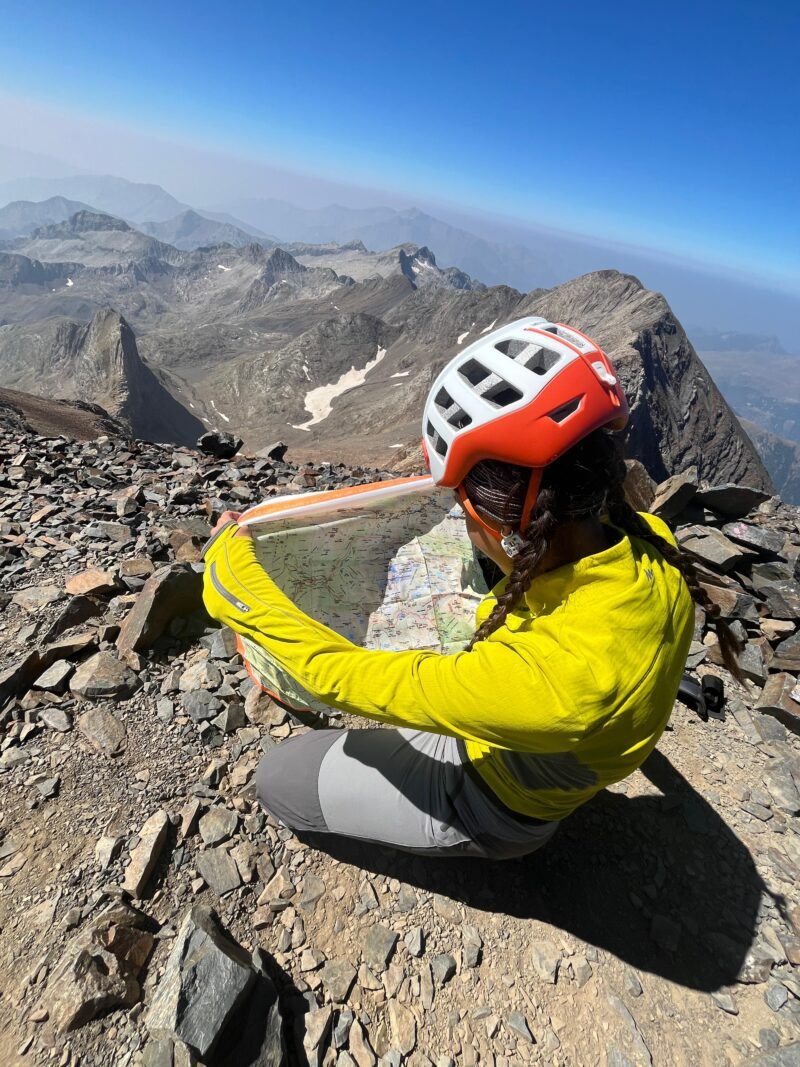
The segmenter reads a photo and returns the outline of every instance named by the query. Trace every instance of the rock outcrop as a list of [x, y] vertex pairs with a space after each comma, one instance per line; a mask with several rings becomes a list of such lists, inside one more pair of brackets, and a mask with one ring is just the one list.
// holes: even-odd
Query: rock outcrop
[[139, 356], [135, 335], [126, 320], [115, 310], [106, 308], [96, 314], [90, 323], [66, 322], [48, 324], [47, 332], [49, 343], [46, 348], [39, 334], [35, 361], [27, 360], [31, 353], [31, 335], [22, 329], [7, 339], [7, 369], [26, 384], [35, 380], [40, 391], [67, 398], [75, 397], [99, 406], [133, 435], [156, 441], [194, 442], [204, 429], [203, 424], [171, 394]]
[[351, 282], [340, 277], [330, 268], [307, 268], [278, 246], [266, 258], [262, 270], [239, 302], [237, 309], [241, 313], [255, 312], [269, 302], [286, 302], [301, 297], [305, 299], [319, 299]]
[[704, 482], [732, 481], [772, 490], [771, 478], [753, 445], [698, 358], [686, 334], [662, 295], [646, 290], [636, 278], [613, 271], [601, 271], [579, 277], [540, 296], [522, 302], [519, 310], [575, 325], [597, 340], [612, 359], [620, 374], [631, 406], [630, 454], [641, 461], [657, 482], [676, 472], [695, 466]]

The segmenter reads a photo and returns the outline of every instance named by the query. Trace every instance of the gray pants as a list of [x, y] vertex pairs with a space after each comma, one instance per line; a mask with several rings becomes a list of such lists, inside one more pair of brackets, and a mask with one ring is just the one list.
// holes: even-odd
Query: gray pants
[[299, 833], [332, 834], [431, 856], [468, 856], [498, 859], [517, 857], [538, 849], [552, 837], [559, 824], [528, 819], [510, 811], [465, 769], [466, 761], [455, 738], [418, 731], [382, 728], [346, 730], [313, 730], [280, 744], [262, 759], [257, 772], [257, 794], [262, 805], [273, 817]]

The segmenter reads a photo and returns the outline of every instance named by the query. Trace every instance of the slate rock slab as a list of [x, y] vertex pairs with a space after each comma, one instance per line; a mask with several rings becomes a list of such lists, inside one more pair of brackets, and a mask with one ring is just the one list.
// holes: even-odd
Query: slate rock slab
[[116, 584], [112, 573], [95, 568], [91, 568], [65, 581], [65, 591], [71, 595], [112, 595], [116, 590]]
[[778, 643], [776, 647], [774, 658], [771, 663], [772, 669], [800, 674], [800, 631]]
[[685, 472], [673, 476], [656, 486], [655, 497], [652, 501], [650, 509], [653, 513], [664, 519], [673, 519], [695, 498], [698, 486], [697, 472], [696, 468], [691, 468]]
[[55, 693], [60, 693], [64, 691], [68, 680], [74, 669], [74, 665], [65, 660], [59, 660], [54, 663], [37, 678], [34, 684], [35, 688]]
[[164, 632], [171, 621], [177, 617], [190, 615], [202, 607], [202, 576], [188, 564], [175, 564], [160, 569], [148, 579], [138, 596], [135, 604], [123, 622], [116, 644], [117, 650], [122, 654], [132, 651], [141, 651], [151, 646]]
[[698, 502], [721, 515], [731, 519], [741, 519], [745, 517], [760, 504], [769, 499], [770, 494], [762, 490], [731, 483], [726, 484], [702, 490], [697, 494]]
[[780, 555], [783, 549], [785, 535], [780, 532], [740, 521], [726, 524], [722, 527], [722, 531], [729, 539], [750, 549], [754, 549], [767, 556], [772, 555]]
[[344, 1002], [356, 978], [356, 969], [348, 960], [334, 959], [325, 962], [320, 972], [322, 982], [331, 999], [335, 1002], [340, 1003]]
[[374, 924], [367, 932], [363, 942], [363, 957], [365, 962], [374, 969], [383, 970], [388, 963], [398, 939], [398, 934], [381, 924]]
[[679, 537], [680, 547], [710, 566], [724, 573], [729, 572], [745, 553], [717, 529], [705, 527], [692, 527], [682, 533]]
[[20, 590], [12, 596], [12, 602], [32, 614], [37, 613], [64, 596], [63, 591], [56, 586], [35, 586]]
[[14, 665], [0, 672], [0, 706], [2, 706], [8, 698], [19, 695], [29, 688], [46, 665], [37, 651], [33, 651], [22, 658]]
[[201, 1060], [206, 1061], [213, 1050], [225, 1026], [246, 998], [257, 977], [249, 954], [227, 936], [209, 908], [196, 904], [184, 918], [144, 1021], [153, 1038], [170, 1038], [184, 1041]]
[[219, 896], [238, 888], [241, 884], [241, 879], [239, 871], [233, 858], [224, 848], [219, 847], [200, 852], [197, 857], [196, 864], [199, 873], [212, 890]]
[[57, 1032], [61, 1033], [78, 1028], [98, 1015], [120, 1005], [131, 1007], [138, 1001], [141, 992], [138, 977], [152, 950], [154, 923], [141, 912], [121, 902], [114, 902], [101, 911], [90, 923], [60, 954], [60, 960], [50, 978], [41, 1002]]
[[78, 667], [70, 682], [70, 688], [72, 692], [87, 699], [93, 700], [114, 698], [124, 700], [132, 696], [142, 683], [134, 672], [109, 652], [102, 651], [96, 653]]
[[166, 812], [162, 811], [156, 812], [147, 819], [139, 832], [140, 843], [132, 850], [130, 863], [126, 869], [122, 887], [134, 897], [140, 897], [157, 863], [167, 838], [170, 823]]
[[126, 748], [127, 734], [123, 723], [118, 719], [106, 708], [94, 708], [81, 715], [78, 720], [78, 729], [95, 750], [104, 755], [111, 756], [119, 755]]
[[[276, 986], [267, 974], [259, 972], [252, 990], [226, 1027], [223, 1040], [214, 1057], [214, 1067], [287, 1067], [288, 1055], [284, 1034], [284, 1022]], [[260, 951], [254, 952], [254, 963]]]
[[780, 672], [772, 675], [768, 678], [756, 705], [756, 710], [774, 716], [788, 729], [796, 734], [800, 734], [800, 690], [795, 676], [784, 672]]
[[236, 812], [220, 806], [214, 806], [199, 821], [199, 828], [201, 836], [205, 844], [211, 846], [216, 845], [228, 839], [236, 830], [238, 823], [238, 816]]

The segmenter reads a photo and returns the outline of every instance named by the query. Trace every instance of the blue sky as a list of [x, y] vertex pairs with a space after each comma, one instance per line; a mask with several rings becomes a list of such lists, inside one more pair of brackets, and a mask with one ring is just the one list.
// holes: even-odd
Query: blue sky
[[[358, 2], [289, 4], [149, 3], [115, 6], [76, 0], [1, 6], [0, 90], [17, 97], [163, 138], [404, 196], [409, 202], [437, 200], [663, 250], [782, 279], [793, 288], [800, 285], [800, 209], [797, 192], [800, 157], [796, 57], [800, 41], [799, 5], [787, 2], [614, 3], [539, 3], [391, 5]], [[48, 130], [30, 130], [26, 147], [46, 151]]]

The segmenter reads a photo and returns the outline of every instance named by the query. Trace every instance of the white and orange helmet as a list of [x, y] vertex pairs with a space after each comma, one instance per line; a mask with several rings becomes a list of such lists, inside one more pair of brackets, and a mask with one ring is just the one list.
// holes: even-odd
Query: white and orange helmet
[[526, 527], [538, 493], [543, 469], [589, 434], [602, 427], [620, 431], [628, 421], [628, 405], [617, 374], [606, 355], [595, 342], [575, 328], [538, 317], [526, 317], [498, 329], [470, 345], [446, 365], [432, 386], [424, 408], [422, 448], [435, 483], [458, 490], [474, 464], [489, 459], [532, 468], [532, 475], [520, 527]]

